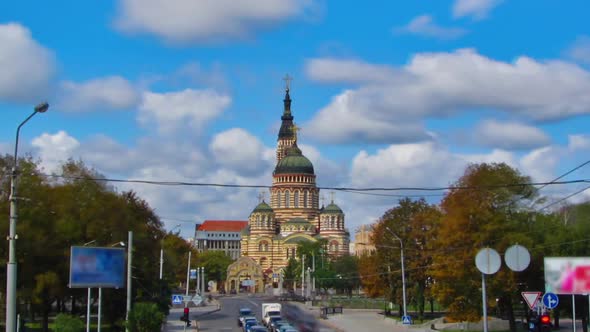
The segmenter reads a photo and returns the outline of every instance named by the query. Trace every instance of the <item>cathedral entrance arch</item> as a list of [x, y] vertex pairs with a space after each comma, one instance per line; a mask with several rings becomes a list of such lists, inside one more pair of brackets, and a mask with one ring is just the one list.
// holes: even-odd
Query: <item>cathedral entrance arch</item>
[[255, 293], [262, 291], [263, 275], [262, 267], [249, 257], [245, 256], [240, 258], [228, 266], [226, 284], [230, 285], [230, 291], [234, 290], [236, 293], [243, 292]]

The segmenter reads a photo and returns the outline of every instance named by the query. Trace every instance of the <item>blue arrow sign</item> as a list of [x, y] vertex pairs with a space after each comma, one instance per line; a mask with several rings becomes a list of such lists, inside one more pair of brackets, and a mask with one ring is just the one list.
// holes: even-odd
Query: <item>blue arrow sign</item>
[[175, 294], [173, 295], [172, 296], [172, 304], [182, 304], [183, 302], [183, 296], [181, 295]]
[[411, 321], [411, 317], [409, 315], [405, 315], [403, 316], [402, 317], [402, 323], [406, 325], [408, 325], [412, 323]]
[[553, 309], [558, 306], [559, 302], [559, 299], [557, 295], [553, 293], [549, 292], [548, 292], [544, 294], [542, 298], [542, 301], [545, 307], [549, 309]]

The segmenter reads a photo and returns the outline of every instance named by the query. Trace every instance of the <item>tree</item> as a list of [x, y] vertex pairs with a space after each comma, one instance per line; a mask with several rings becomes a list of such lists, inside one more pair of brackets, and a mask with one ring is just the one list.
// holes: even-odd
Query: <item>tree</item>
[[63, 314], [58, 314], [54, 322], [54, 332], [82, 332], [84, 329], [84, 322], [79, 318], [71, 315]]
[[129, 318], [127, 322], [127, 326], [130, 332], [149, 332], [160, 331], [162, 324], [164, 320], [164, 314], [158, 310], [158, 307], [153, 303], [148, 303], [138, 302], [140, 303], [135, 303], [132, 309], [129, 313]]
[[[441, 202], [442, 218], [438, 226], [435, 247], [439, 249], [433, 252], [432, 263], [430, 271], [435, 281], [433, 293], [441, 304], [448, 308], [448, 316], [452, 319], [473, 321], [481, 318], [481, 273], [475, 268], [474, 259], [478, 251], [489, 246], [502, 253], [510, 245], [517, 243], [527, 246], [533, 244], [528, 231], [529, 215], [519, 211], [522, 199], [532, 199], [536, 194], [533, 187], [523, 183], [530, 183], [530, 178], [522, 175], [516, 170], [503, 163], [485, 164], [469, 165], [463, 176], [454, 184], [454, 188], [447, 193]], [[488, 281], [488, 299], [503, 297], [506, 293], [516, 293], [517, 284], [514, 273], [506, 269], [502, 269]]]
[[359, 273], [361, 280], [361, 284], [365, 292], [369, 297], [374, 298], [386, 295], [385, 294], [385, 289], [383, 286], [381, 272], [382, 272], [379, 267], [380, 265], [380, 261], [378, 255], [375, 253], [365, 253], [359, 257]]
[[283, 277], [284, 287], [291, 290], [294, 290], [296, 281], [300, 281], [301, 267], [298, 261], [293, 258], [290, 258], [287, 265], [283, 271], [284, 272]]
[[352, 291], [360, 286], [360, 278], [358, 266], [358, 257], [349, 255], [346, 255], [335, 258], [331, 263], [331, 267], [337, 277], [334, 280], [334, 287], [339, 290], [346, 292], [349, 297], [352, 296]]
[[[379, 220], [375, 226], [371, 241], [376, 247], [377, 259], [381, 268], [377, 272], [383, 276], [382, 280], [384, 284], [388, 285], [390, 301], [398, 303], [400, 316], [403, 311], [403, 287], [401, 275], [401, 244], [403, 243], [406, 259], [404, 258], [407, 301], [416, 303], [419, 310], [419, 315], [423, 317], [426, 296], [428, 295], [432, 278], [428, 272], [428, 268], [432, 262], [432, 256], [433, 244], [441, 214], [436, 206], [428, 204], [424, 199], [414, 200], [406, 198], [399, 200], [398, 205], [387, 211]], [[399, 272], [400, 277], [396, 277]]]
[[206, 275], [208, 280], [213, 280], [219, 283], [226, 280], [227, 274], [227, 268], [234, 260], [223, 252], [221, 251], [206, 251], [198, 255], [197, 264], [201, 266], [204, 266]]

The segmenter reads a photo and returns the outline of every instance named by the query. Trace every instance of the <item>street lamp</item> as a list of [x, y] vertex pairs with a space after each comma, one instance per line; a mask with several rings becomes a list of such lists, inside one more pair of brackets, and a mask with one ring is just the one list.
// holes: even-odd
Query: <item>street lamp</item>
[[391, 233], [400, 243], [401, 257], [401, 264], [402, 280], [403, 302], [403, 306], [404, 318], [407, 317], [406, 300], [406, 285], [405, 278], [404, 259], [404, 255], [403, 242], [400, 237], [393, 232], [390, 228], [386, 226], [385, 229]]
[[18, 171], [17, 173], [18, 162], [17, 158], [19, 135], [21, 127], [37, 113], [43, 113], [47, 111], [49, 107], [48, 103], [41, 103], [34, 108], [34, 112], [30, 115], [17, 127], [15, 144], [13, 165], [11, 177], [10, 208], [9, 237], [8, 235], [9, 247], [9, 258], [7, 264], [7, 280], [6, 303], [6, 332], [16, 332], [16, 291], [17, 277], [16, 246], [16, 225], [18, 217], [17, 210], [17, 183]]

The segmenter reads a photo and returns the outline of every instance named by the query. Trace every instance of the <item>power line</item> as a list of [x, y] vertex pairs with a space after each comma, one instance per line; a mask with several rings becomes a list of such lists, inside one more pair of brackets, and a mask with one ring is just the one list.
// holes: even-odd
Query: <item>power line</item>
[[[581, 183], [590, 183], [590, 179], [578, 179], [574, 180], [562, 181], [540, 182], [518, 183], [478, 186], [458, 186], [436, 187], [367, 187], [363, 188], [343, 187], [317, 187], [318, 189], [348, 192], [362, 192], [385, 191], [436, 191], [459, 190], [478, 190], [491, 189], [508, 188], [529, 186], [550, 185], [561, 185]], [[175, 181], [164, 181], [146, 180], [130, 179], [100, 178], [82, 177], [47, 174], [45, 176], [73, 180], [86, 180], [107, 182], [145, 184], [151, 185], [170, 186], [184, 186], [207, 187], [238, 188], [257, 189], [264, 188], [269, 189], [273, 187], [269, 185], [248, 185], [232, 184], [210, 183]]]
[[551, 203], [546, 205], [540, 209], [538, 210], [540, 211], [544, 210], [561, 202], [566, 200], [583, 192], [589, 189], [590, 189], [590, 185], [586, 187], [581, 189], [569, 195]]

